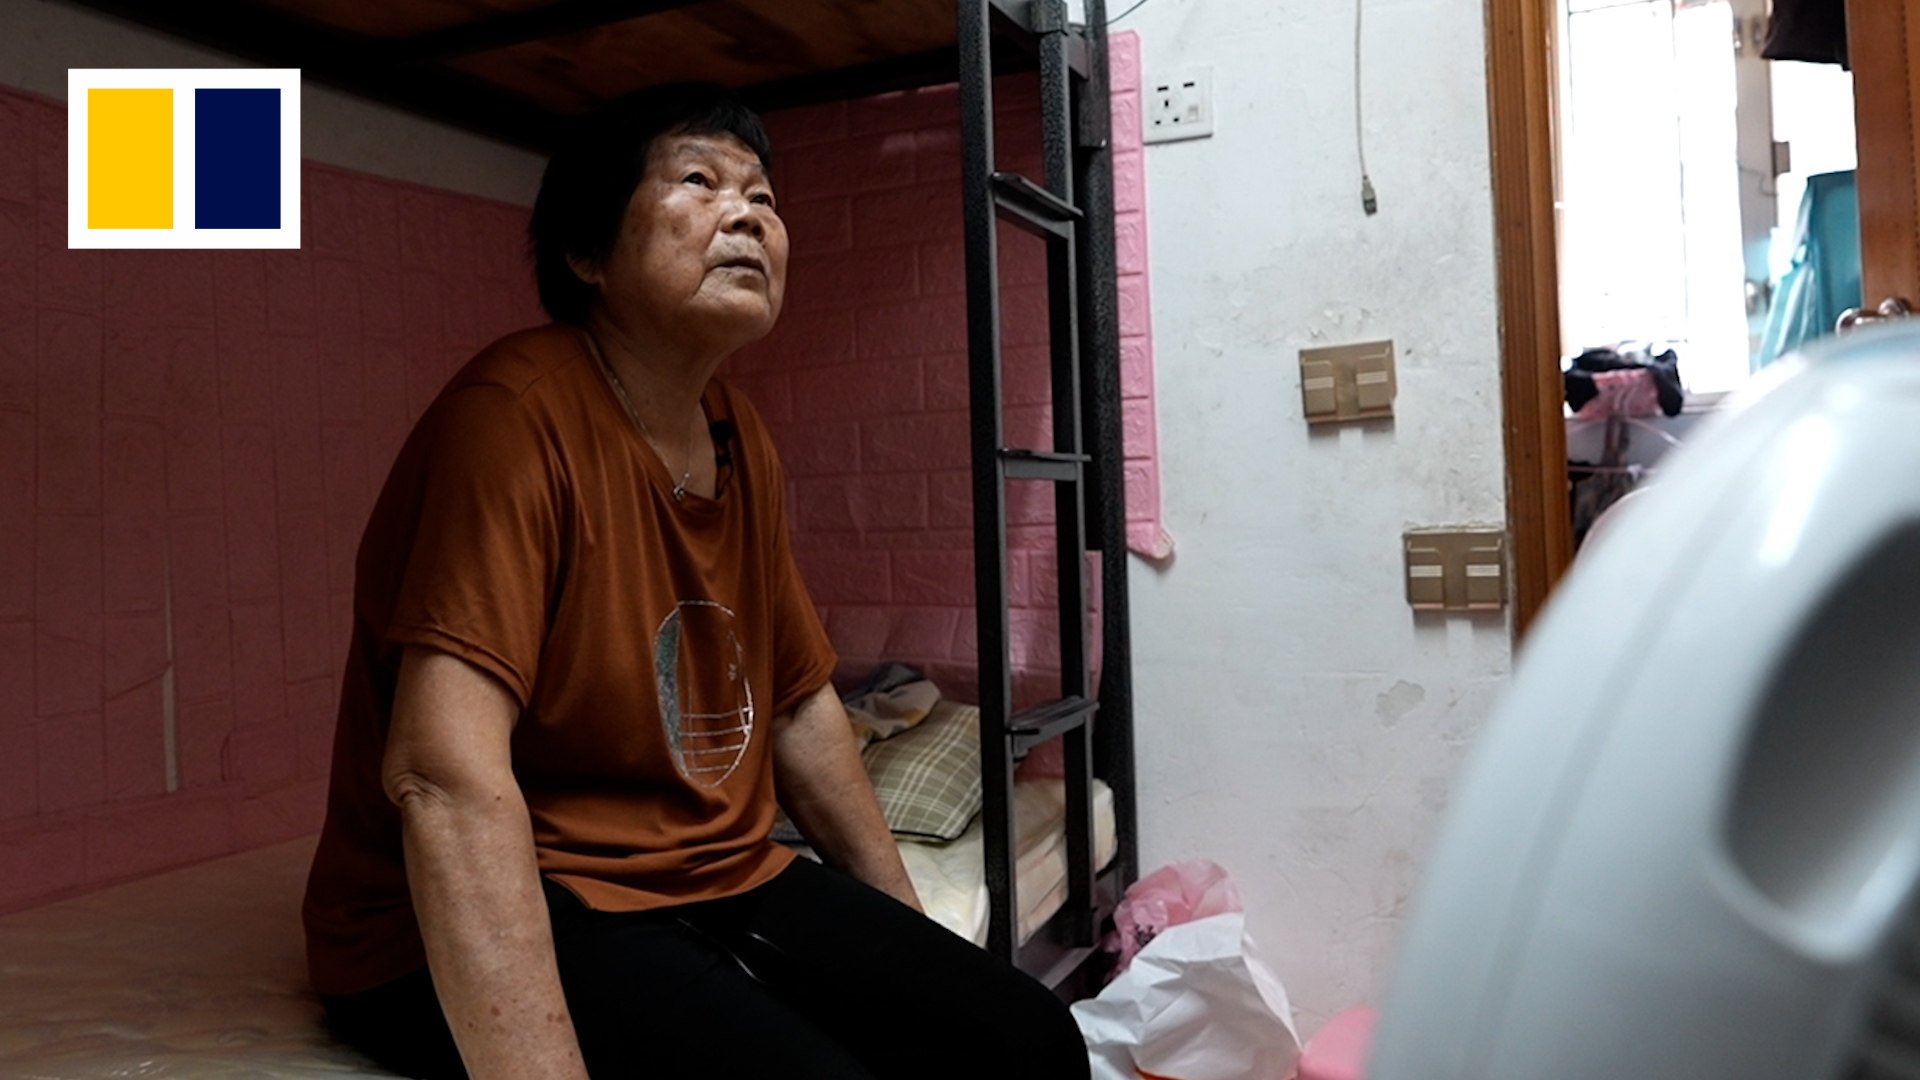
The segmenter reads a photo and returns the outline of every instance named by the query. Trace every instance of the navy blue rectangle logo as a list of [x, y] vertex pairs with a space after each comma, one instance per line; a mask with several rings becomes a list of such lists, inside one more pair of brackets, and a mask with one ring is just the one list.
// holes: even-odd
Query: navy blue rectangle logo
[[280, 93], [278, 89], [196, 89], [195, 94], [195, 229], [276, 229], [280, 227]]

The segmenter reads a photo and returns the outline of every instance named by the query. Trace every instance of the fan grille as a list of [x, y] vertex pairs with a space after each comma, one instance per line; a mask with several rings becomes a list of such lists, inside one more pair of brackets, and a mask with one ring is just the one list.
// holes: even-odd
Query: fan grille
[[1920, 1080], [1920, 918], [1908, 918], [1905, 929], [1892, 944], [1893, 954], [1885, 982], [1877, 994], [1868, 1024], [1843, 1076], [1848, 1080]]

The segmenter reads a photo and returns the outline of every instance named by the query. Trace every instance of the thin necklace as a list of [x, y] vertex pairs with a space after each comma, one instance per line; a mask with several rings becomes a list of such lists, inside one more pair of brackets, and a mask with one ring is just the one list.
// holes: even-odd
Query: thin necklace
[[[602, 353], [594, 336], [589, 332], [582, 330], [590, 350], [598, 366], [609, 381], [629, 418], [635, 423], [665, 465], [661, 443], [635, 408], [626, 388], [617, 373]], [[678, 482], [672, 487], [672, 495], [676, 502], [684, 501], [690, 484], [693, 465], [693, 450], [689, 447], [685, 467]]]

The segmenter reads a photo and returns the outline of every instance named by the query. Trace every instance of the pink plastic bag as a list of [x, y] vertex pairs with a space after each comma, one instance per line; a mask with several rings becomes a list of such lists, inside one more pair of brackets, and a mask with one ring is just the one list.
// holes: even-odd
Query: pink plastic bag
[[1125, 970], [1139, 951], [1165, 929], [1211, 916], [1244, 911], [1241, 899], [1226, 871], [1213, 861], [1196, 859], [1169, 864], [1143, 877], [1127, 890], [1114, 915], [1115, 929], [1106, 946], [1120, 955], [1114, 976]]

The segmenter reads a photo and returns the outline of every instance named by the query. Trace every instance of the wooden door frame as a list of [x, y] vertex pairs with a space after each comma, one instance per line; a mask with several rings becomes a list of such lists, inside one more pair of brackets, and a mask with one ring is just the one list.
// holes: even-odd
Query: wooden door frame
[[1507, 513], [1513, 575], [1514, 635], [1523, 636], [1572, 560], [1573, 544], [1568, 500], [1561, 353], [1554, 132], [1558, 77], [1553, 52], [1557, 21], [1556, 0], [1487, 0], [1489, 106], [1507, 478]]
[[1915, 284], [1920, 281], [1920, 139], [1916, 139], [1916, 115], [1920, 115], [1920, 69], [1914, 62], [1920, 55], [1920, 15], [1910, 13], [1908, 3], [1883, 3], [1878, 0], [1848, 0], [1849, 35], [1856, 90], [1856, 137], [1859, 148], [1859, 196], [1862, 230], [1863, 284], [1865, 306], [1871, 311], [1884, 298], [1898, 296], [1920, 303]]

